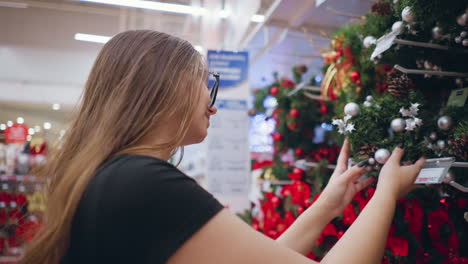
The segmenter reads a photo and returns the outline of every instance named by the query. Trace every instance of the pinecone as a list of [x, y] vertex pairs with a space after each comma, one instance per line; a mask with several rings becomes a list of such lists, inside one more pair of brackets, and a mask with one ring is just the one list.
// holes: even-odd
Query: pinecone
[[413, 87], [413, 83], [409, 77], [405, 74], [395, 69], [391, 69], [393, 70], [389, 72], [387, 76], [387, 81], [386, 81], [389, 93], [398, 98], [405, 98], [408, 96], [409, 90]]
[[462, 137], [455, 138], [451, 140], [451, 154], [456, 156], [461, 159], [465, 161], [468, 161], [468, 135], [464, 133], [460, 136]]
[[248, 115], [251, 116], [255, 116], [257, 113], [257, 109], [253, 108], [252, 108], [248, 110]]
[[379, 1], [373, 4], [371, 8], [372, 12], [378, 14], [382, 16], [390, 14], [392, 10], [391, 11], [391, 6], [386, 2], [382, 0]]
[[359, 156], [362, 158], [369, 158], [373, 157], [374, 154], [377, 150], [378, 149], [376, 145], [372, 144], [365, 143], [365, 144], [360, 147], [358, 151]]

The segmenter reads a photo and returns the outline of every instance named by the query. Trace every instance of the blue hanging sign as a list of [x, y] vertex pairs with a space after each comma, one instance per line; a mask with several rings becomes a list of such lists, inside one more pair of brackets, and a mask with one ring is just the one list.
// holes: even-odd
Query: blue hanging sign
[[[241, 52], [219, 51], [209, 50], [207, 55], [208, 61], [208, 67], [210, 72], [216, 72], [220, 74], [220, 82], [219, 87], [220, 89], [237, 87], [243, 82], [248, 81], [248, 52]], [[210, 75], [208, 82], [208, 87], [213, 87], [215, 79]]]

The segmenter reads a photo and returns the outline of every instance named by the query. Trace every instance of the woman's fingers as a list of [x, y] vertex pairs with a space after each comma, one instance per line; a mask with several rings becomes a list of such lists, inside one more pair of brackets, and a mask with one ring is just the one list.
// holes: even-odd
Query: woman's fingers
[[358, 192], [362, 190], [369, 186], [373, 183], [375, 179], [372, 177], [370, 177], [362, 181], [355, 184], [357, 192]]
[[393, 151], [388, 161], [387, 162], [400, 165], [400, 162], [402, 157], [404, 153], [404, 149], [400, 147], [396, 147]]
[[350, 154], [350, 145], [348, 139], [346, 138], [341, 149], [338, 159], [336, 170], [341, 171], [339, 172], [344, 172], [348, 166], [348, 161]]
[[356, 165], [354, 166], [341, 175], [340, 179], [345, 182], [353, 182], [363, 175], [363, 174], [365, 167], [366, 166], [360, 166]]

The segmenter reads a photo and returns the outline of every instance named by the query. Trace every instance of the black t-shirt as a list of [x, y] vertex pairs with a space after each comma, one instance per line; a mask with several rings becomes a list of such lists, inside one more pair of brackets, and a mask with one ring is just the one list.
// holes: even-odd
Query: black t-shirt
[[220, 211], [223, 207], [215, 198], [201, 187], [192, 179], [185, 175], [172, 165], [165, 161], [146, 156], [125, 154], [111, 158], [100, 167], [90, 182], [80, 202], [73, 220], [70, 243], [68, 251], [62, 262], [67, 264], [86, 263], [165, 263], [170, 256], [187, 240], [211, 218]]

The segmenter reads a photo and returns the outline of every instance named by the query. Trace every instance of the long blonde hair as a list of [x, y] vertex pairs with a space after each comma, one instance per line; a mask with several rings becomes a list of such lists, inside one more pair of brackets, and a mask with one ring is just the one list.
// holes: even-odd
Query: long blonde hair
[[[48, 178], [48, 202], [43, 226], [27, 250], [21, 263], [57, 264], [66, 252], [69, 244], [71, 225], [77, 206], [88, 183], [99, 166], [106, 160], [118, 153], [135, 153], [145, 151], [175, 150], [180, 145], [188, 130], [195, 108], [201, 97], [200, 87], [205, 81], [205, 64], [200, 54], [188, 42], [164, 33], [146, 30], [137, 30], [119, 33], [104, 45], [95, 62], [86, 83], [81, 105], [76, 117], [64, 138], [61, 148], [54, 153], [40, 174]], [[146, 146], [139, 145], [139, 141], [152, 130], [165, 125], [164, 121], [170, 118], [180, 119], [180, 125], [171, 140], [158, 145]]]

